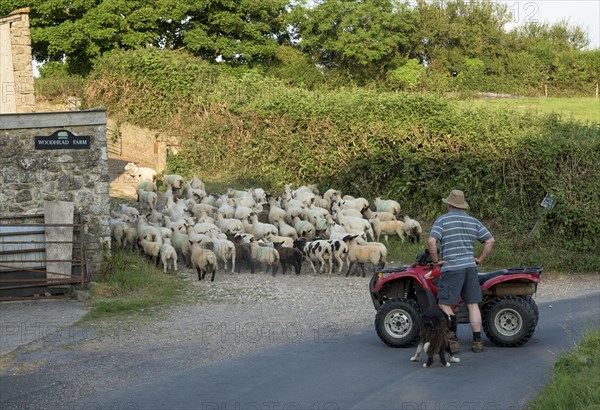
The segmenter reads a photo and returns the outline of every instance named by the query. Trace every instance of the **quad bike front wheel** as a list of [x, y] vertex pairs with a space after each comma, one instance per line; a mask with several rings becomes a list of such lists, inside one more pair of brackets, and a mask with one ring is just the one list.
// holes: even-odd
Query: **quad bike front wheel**
[[381, 340], [387, 345], [395, 348], [413, 346], [419, 338], [420, 322], [420, 317], [418, 305], [414, 301], [407, 299], [396, 299], [387, 301], [378, 309], [375, 319], [375, 325], [376, 331]]
[[498, 346], [505, 347], [515, 347], [520, 346], [527, 342], [533, 335], [538, 322], [539, 315], [537, 306], [531, 297], [507, 296], [493, 298], [482, 306], [482, 319], [483, 329], [488, 339]]

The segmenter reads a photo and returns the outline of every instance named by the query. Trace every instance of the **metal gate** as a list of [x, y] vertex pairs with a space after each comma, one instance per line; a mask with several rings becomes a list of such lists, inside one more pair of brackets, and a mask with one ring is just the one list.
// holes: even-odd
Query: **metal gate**
[[[62, 296], [72, 285], [79, 285], [82, 289], [86, 280], [86, 249], [83, 236], [84, 226], [80, 215], [75, 213], [74, 224], [44, 224], [44, 215], [0, 216], [0, 300], [10, 300], [28, 298]], [[72, 240], [68, 241], [49, 240], [47, 233], [54, 228], [65, 228], [73, 231]], [[48, 247], [65, 245], [71, 250], [60, 257], [51, 259], [47, 257]], [[67, 272], [60, 272], [48, 270], [59, 263], [68, 267]]]

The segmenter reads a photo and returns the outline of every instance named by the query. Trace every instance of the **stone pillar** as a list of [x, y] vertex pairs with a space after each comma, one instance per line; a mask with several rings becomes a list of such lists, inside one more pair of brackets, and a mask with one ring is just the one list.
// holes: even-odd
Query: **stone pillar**
[[12, 11], [10, 15], [0, 18], [0, 98], [0, 113], [12, 113], [31, 112], [35, 111], [35, 101], [31, 47], [29, 24], [29, 8]]

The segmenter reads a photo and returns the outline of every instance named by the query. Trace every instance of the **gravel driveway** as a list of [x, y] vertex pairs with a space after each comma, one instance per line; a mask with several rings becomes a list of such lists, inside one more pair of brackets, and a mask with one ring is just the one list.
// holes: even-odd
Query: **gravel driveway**
[[[67, 326], [52, 334], [40, 333], [43, 337], [23, 345], [11, 352], [0, 356], [0, 373], [3, 392], [12, 392], [1, 400], [5, 403], [51, 408], [120, 386], [152, 380], [158, 375], [179, 370], [204, 366], [250, 354], [266, 347], [309, 340], [319, 343], [335, 343], [341, 338], [372, 327], [375, 313], [368, 292], [368, 278], [315, 276], [305, 273], [299, 276], [289, 274], [282, 276], [219, 273], [214, 283], [197, 281], [196, 275], [190, 271], [179, 274], [189, 284], [186, 291], [190, 303], [159, 309], [148, 319], [132, 318], [106, 323], [70, 326], [72, 319], [60, 321]], [[600, 291], [600, 275], [545, 275], [535, 297], [538, 304]], [[26, 323], [26, 312], [44, 308], [55, 301], [42, 302], [24, 302], [7, 317], [0, 315], [2, 329], [8, 330], [9, 322]], [[61, 309], [82, 315], [82, 303], [71, 301]], [[0, 312], [7, 312], [6, 306], [15, 306], [17, 302], [0, 305]], [[461, 325], [466, 337], [469, 325]]]

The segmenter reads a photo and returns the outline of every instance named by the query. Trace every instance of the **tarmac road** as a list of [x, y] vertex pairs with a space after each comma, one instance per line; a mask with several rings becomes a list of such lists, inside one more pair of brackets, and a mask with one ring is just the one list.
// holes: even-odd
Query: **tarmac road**
[[394, 349], [384, 346], [373, 329], [354, 335], [344, 337], [329, 333], [315, 334], [314, 340], [266, 350], [261, 353], [211, 367], [203, 367], [162, 377], [149, 384], [124, 386], [119, 390], [74, 403], [70, 408], [119, 409], [285, 410], [308, 409], [314, 410], [365, 409], [442, 410], [521, 409], [550, 380], [552, 367], [559, 353], [573, 347], [585, 329], [598, 325], [600, 314], [600, 293], [593, 293], [583, 297], [539, 304], [540, 320], [534, 337], [526, 344], [518, 348], [498, 348], [484, 338], [485, 351], [480, 354], [470, 353], [470, 336], [467, 325], [461, 325], [461, 361], [448, 368], [441, 367], [437, 359], [433, 368], [426, 369], [408, 359], [414, 354], [414, 348]]

